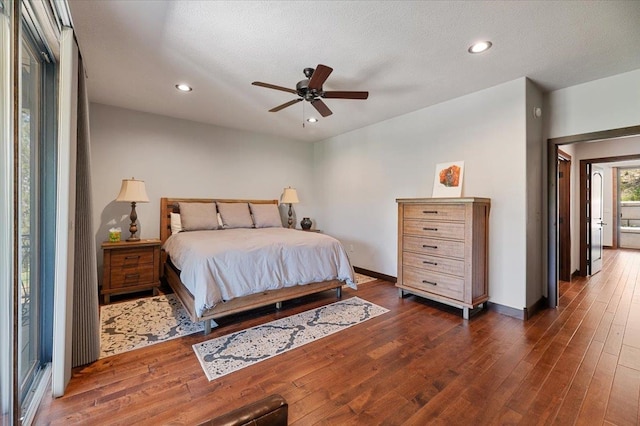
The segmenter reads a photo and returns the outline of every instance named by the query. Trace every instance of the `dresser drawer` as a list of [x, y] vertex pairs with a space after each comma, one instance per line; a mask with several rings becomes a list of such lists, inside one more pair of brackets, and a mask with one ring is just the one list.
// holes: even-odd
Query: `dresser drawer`
[[154, 271], [153, 264], [146, 267], [112, 269], [111, 274], [111, 280], [110, 287], [113, 289], [131, 287], [141, 285], [146, 285], [153, 283], [154, 275]]
[[404, 207], [404, 219], [422, 219], [435, 220], [458, 221], [465, 221], [465, 206], [461, 204], [406, 204]]
[[403, 269], [403, 285], [454, 299], [463, 300], [464, 279], [415, 268], [407, 267]]
[[450, 258], [437, 257], [425, 254], [421, 254], [410, 252], [403, 252], [403, 266], [408, 266], [420, 269], [429, 270], [433, 272], [442, 273], [463, 277], [465, 272], [464, 265], [464, 261]]
[[443, 222], [420, 220], [414, 220], [413, 219], [404, 221], [403, 230], [405, 235], [412, 235], [438, 238], [464, 240], [464, 236], [465, 226], [464, 222]]
[[115, 251], [111, 256], [111, 268], [114, 269], [124, 267], [136, 267], [139, 265], [154, 263], [154, 251], [153, 246], [149, 248], [135, 248]]
[[463, 241], [457, 241], [443, 240], [431, 238], [410, 236], [403, 236], [403, 250], [446, 257], [453, 257], [463, 259], [465, 254], [465, 245]]

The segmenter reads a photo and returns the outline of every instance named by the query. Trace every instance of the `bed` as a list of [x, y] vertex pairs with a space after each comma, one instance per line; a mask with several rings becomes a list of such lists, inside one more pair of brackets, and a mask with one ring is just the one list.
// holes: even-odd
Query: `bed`
[[[210, 333], [212, 322], [221, 317], [272, 304], [280, 308], [283, 301], [335, 288], [337, 298], [341, 297], [343, 283], [355, 288], [353, 269], [341, 244], [333, 238], [323, 234], [259, 225], [264, 223], [262, 210], [273, 215], [278, 206], [278, 200], [205, 199], [198, 198], [161, 198], [160, 236], [163, 246], [161, 257], [161, 271], [193, 322], [203, 322], [205, 334]], [[181, 218], [186, 226], [186, 219], [193, 217], [194, 207], [218, 213], [214, 223], [192, 225], [194, 221], [190, 219], [188, 232], [179, 232], [172, 236], [172, 219]], [[261, 228], [235, 226], [232, 217], [225, 212], [224, 227], [230, 229], [219, 229], [223, 223], [222, 209], [244, 210], [244, 206], [252, 206], [250, 220]], [[316, 261], [325, 262], [324, 266], [316, 266]], [[307, 250], [318, 250], [312, 253]]]

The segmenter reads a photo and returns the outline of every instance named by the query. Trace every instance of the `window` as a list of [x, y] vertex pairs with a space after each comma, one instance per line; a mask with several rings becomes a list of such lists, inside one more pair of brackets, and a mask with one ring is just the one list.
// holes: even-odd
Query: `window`
[[53, 240], [54, 230], [51, 224], [55, 222], [56, 157], [55, 64], [49, 62], [52, 56], [44, 41], [37, 37], [36, 20], [29, 12], [22, 1], [0, 0], [0, 118], [2, 122], [0, 129], [0, 296], [0, 418], [0, 425], [30, 422], [35, 411], [34, 396], [43, 389], [46, 367], [51, 360], [53, 268]]
[[640, 202], [640, 168], [620, 169], [620, 178], [619, 180], [621, 201], [636, 201]]

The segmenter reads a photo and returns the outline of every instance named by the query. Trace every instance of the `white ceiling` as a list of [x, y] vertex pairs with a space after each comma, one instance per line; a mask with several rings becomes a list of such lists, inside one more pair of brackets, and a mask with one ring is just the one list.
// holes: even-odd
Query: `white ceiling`
[[[536, 82], [546, 92], [640, 68], [640, 1], [499, 1], [421, 1], [102, 1], [68, 0], [89, 80], [90, 99], [94, 102], [305, 141], [317, 141], [525, 76]], [[322, 63], [334, 69], [324, 86], [325, 90], [369, 90], [369, 100], [324, 100], [335, 114], [302, 128], [303, 114], [319, 116], [306, 101], [272, 114], [267, 110], [295, 98], [292, 94], [250, 85], [255, 80], [292, 88], [304, 77], [302, 70]], [[477, 40], [492, 40], [493, 48], [481, 55], [470, 55], [466, 49]], [[173, 86], [185, 81], [195, 89], [190, 93], [179, 93]]]

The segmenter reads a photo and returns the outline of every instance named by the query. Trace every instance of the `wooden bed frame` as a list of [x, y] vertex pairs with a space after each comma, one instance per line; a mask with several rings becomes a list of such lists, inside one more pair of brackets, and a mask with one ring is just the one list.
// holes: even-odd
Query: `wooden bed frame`
[[[178, 272], [174, 266], [170, 264], [167, 254], [162, 249], [161, 254], [161, 272], [188, 313], [193, 322], [204, 322], [204, 330], [205, 334], [211, 333], [211, 320], [275, 303], [279, 310], [283, 301], [335, 288], [337, 299], [341, 298], [342, 281], [334, 280], [282, 288], [283, 289], [265, 291], [255, 294], [233, 299], [229, 301], [217, 304], [214, 308], [208, 310], [201, 316], [196, 315], [194, 297], [181, 281]], [[228, 199], [178, 198], [161, 198], [160, 209], [160, 238], [163, 244], [171, 234], [170, 218], [172, 213], [179, 213], [179, 202], [187, 202], [212, 203], [216, 202], [233, 203], [278, 204], [278, 200], [250, 200]]]

